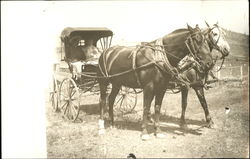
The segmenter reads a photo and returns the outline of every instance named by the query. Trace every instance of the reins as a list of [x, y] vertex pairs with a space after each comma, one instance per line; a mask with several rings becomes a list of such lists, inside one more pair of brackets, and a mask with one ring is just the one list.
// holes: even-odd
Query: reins
[[225, 60], [225, 56], [224, 58], [223, 56], [221, 64], [219, 69], [214, 72], [219, 72], [222, 68]]
[[[156, 62], [155, 61], [155, 65], [159, 68], [164, 72], [170, 74], [175, 77], [175, 79], [184, 84], [187, 86], [191, 85], [190, 84], [190, 82], [187, 78], [183, 79], [185, 78], [179, 76], [180, 72], [175, 67], [171, 66], [166, 56], [166, 54], [174, 57], [178, 59], [182, 59], [180, 58], [175, 56], [165, 50], [163, 52], [163, 49], [155, 49], [154, 47], [150, 46], [150, 42], [149, 45], [145, 45], [149, 47], [150, 47], [156, 51], [159, 51], [163, 53], [165, 55], [163, 56], [166, 60], [164, 60], [164, 65], [165, 63], [170, 71], [169, 72], [164, 69]], [[197, 69], [197, 71], [201, 72], [202, 71], [198, 69], [199, 68], [201, 67], [200, 60], [197, 56], [198, 50], [200, 50], [201, 45], [198, 47], [197, 44], [198, 43], [194, 43], [194, 39], [193, 41], [192, 36], [196, 34], [191, 34], [185, 41], [185, 44], [189, 51], [189, 55], [191, 55], [194, 59], [194, 61], [193, 61], [198, 68]], [[164, 48], [164, 46], [168, 46], [166, 45], [153, 45], [156, 46], [161, 46], [159, 47]], [[192, 68], [196, 67], [192, 63], [189, 67], [188, 70], [190, 67]], [[202, 41], [207, 40], [203, 38]], [[190, 44], [188, 43], [189, 41], [190, 43]], [[199, 47], [197, 49], [195, 48]], [[173, 71], [174, 70], [176, 71]]]
[[[113, 75], [103, 76], [90, 75], [82, 72], [83, 73], [79, 73], [80, 75], [91, 78], [102, 79], [107, 79], [116, 77], [124, 75], [130, 73], [134, 71], [134, 69], [132, 69], [119, 73]], [[136, 70], [140, 70], [144, 68], [148, 67], [154, 64], [154, 62], [149, 62], [149, 63], [142, 65], [136, 68]]]
[[[161, 58], [160, 60], [155, 60], [149, 59], [145, 56], [150, 62], [146, 64], [136, 67], [135, 68], [135, 63], [133, 64], [132, 69], [119, 73], [118, 73], [111, 75], [108, 73], [106, 59], [105, 61], [105, 57], [107, 53], [106, 51], [104, 52], [102, 57], [104, 68], [99, 65], [100, 72], [101, 72], [103, 76], [91, 75], [90, 75], [86, 73], [80, 73], [80, 75], [91, 78], [102, 79], [108, 79], [117, 77], [143, 69], [154, 65], [155, 66], [165, 73], [172, 75], [176, 80], [185, 85], [189, 87], [191, 83], [190, 82], [189, 80], [180, 76], [180, 72], [178, 71], [176, 67], [174, 67], [170, 64], [166, 55], [169, 55], [179, 60], [181, 60], [182, 59], [166, 51], [163, 44], [161, 45], [155, 45], [151, 46], [150, 43], [146, 43], [148, 44], [141, 45], [137, 45], [136, 52], [133, 56], [133, 61], [135, 61], [134, 57], [139, 50], [146, 47], [153, 49], [154, 51], [158, 53]], [[199, 64], [200, 60], [196, 55], [199, 49], [200, 49], [197, 44], [198, 43], [195, 43], [192, 37], [192, 36], [196, 34], [191, 34], [185, 41], [185, 43], [189, 51], [189, 55], [190, 55], [195, 59], [194, 62], [196, 63], [196, 67], [200, 67], [201, 65]], [[165, 67], [158, 63], [162, 62], [163, 62], [163, 64], [167, 67]], [[193, 64], [191, 67], [195, 67]]]

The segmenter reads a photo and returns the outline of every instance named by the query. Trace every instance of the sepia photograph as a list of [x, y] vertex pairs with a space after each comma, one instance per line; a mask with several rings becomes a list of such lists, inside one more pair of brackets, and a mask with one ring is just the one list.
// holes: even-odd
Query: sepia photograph
[[245, 0], [191, 0], [131, 1], [1, 1], [1, 36], [2, 130], [2, 158], [127, 158], [131, 159], [142, 158], [249, 158], [249, 2]]

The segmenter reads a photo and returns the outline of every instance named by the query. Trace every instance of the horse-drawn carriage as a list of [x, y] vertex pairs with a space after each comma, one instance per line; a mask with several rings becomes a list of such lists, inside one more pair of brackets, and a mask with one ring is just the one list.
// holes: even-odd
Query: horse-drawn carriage
[[[206, 119], [209, 126], [214, 125], [209, 113], [204, 95], [203, 88], [209, 83], [207, 79], [210, 71], [216, 62], [213, 58], [211, 53], [214, 48], [221, 52], [223, 60], [229, 53], [230, 48], [224, 37], [223, 33], [216, 23], [211, 29], [209, 25], [203, 32], [199, 27], [193, 28], [188, 25], [188, 29], [178, 29], [163, 37], [147, 43], [133, 47], [119, 46], [114, 46], [110, 47], [113, 34], [108, 28], [68, 28], [64, 29], [61, 35], [62, 46], [61, 57], [61, 62], [54, 65], [54, 76], [52, 99], [52, 103], [54, 110], [62, 112], [68, 120], [75, 121], [78, 116], [80, 107], [87, 98], [82, 99], [83, 95], [90, 95], [100, 90], [100, 107], [99, 134], [103, 133], [104, 127], [104, 110], [108, 102], [109, 108], [109, 116], [112, 126], [114, 122], [113, 107], [118, 105], [128, 107], [130, 111], [133, 110], [136, 104], [136, 89], [142, 90], [144, 103], [143, 108], [142, 139], [147, 139], [148, 137], [146, 128], [147, 126], [151, 102], [155, 97], [155, 131], [157, 137], [161, 137], [159, 125], [159, 118], [162, 100], [166, 91], [176, 89], [182, 92], [182, 107], [181, 124], [185, 126], [185, 111], [187, 104], [187, 94], [189, 86], [194, 88], [204, 110]], [[108, 96], [106, 92], [111, 92]], [[184, 62], [179, 66], [180, 62]], [[94, 53], [91, 56], [90, 52]]]
[[[53, 83], [51, 96], [51, 100], [53, 108], [56, 112], [61, 112], [65, 118], [71, 121], [75, 121], [79, 114], [80, 106], [86, 104], [86, 97], [94, 94], [98, 94], [99, 88], [97, 84], [96, 72], [98, 68], [98, 57], [106, 50], [111, 46], [113, 32], [107, 28], [66, 28], [61, 32], [61, 37], [60, 62], [55, 64], [53, 68]], [[125, 87], [122, 87], [116, 102], [117, 109], [123, 113], [127, 111], [132, 111], [135, 106], [137, 101], [136, 96], [134, 89], [130, 89]]]

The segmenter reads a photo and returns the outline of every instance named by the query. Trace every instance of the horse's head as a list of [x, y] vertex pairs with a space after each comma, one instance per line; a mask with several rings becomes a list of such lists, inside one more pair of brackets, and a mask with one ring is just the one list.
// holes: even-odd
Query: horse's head
[[226, 34], [223, 30], [218, 24], [218, 22], [211, 27], [210, 26], [207, 22], [205, 22], [208, 28], [208, 29], [205, 30], [205, 34], [209, 37], [207, 37], [209, 42], [212, 47], [213, 48], [217, 50], [222, 54], [222, 58], [223, 58], [229, 55], [230, 51], [230, 47], [227, 41], [226, 40], [225, 36]]
[[209, 70], [213, 67], [214, 63], [211, 52], [210, 51], [209, 45], [206, 38], [204, 34], [198, 26], [198, 25], [194, 28], [188, 25], [188, 29], [190, 33], [190, 35], [187, 39], [186, 42], [186, 46], [188, 47], [190, 55], [193, 57], [197, 65], [200, 70], [205, 71]]

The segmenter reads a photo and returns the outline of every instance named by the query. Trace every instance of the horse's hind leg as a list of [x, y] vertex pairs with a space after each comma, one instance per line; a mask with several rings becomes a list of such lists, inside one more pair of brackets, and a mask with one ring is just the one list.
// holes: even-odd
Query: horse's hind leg
[[184, 129], [188, 128], [187, 127], [185, 120], [185, 115], [187, 104], [188, 90], [186, 87], [182, 87], [184, 88], [181, 88], [181, 92], [182, 104], [181, 103], [182, 109], [180, 124], [180, 127]]
[[106, 106], [107, 89], [108, 83], [106, 82], [99, 81], [100, 93], [99, 105], [100, 107], [100, 112], [99, 127], [99, 133], [100, 135], [105, 133], [104, 126], [104, 114]]
[[204, 94], [204, 89], [201, 87], [197, 88], [195, 88], [195, 91], [201, 104], [203, 109], [205, 113], [205, 116], [207, 124], [208, 124], [207, 127], [212, 128], [216, 127], [215, 126], [210, 115], [207, 104]]
[[165, 136], [166, 135], [162, 134], [159, 123], [160, 112], [163, 98], [165, 94], [165, 91], [167, 90], [160, 90], [156, 92], [155, 101], [155, 124], [154, 122], [155, 129], [155, 133], [156, 137], [160, 138], [164, 138]]
[[113, 126], [114, 125], [114, 121], [113, 108], [114, 102], [117, 95], [119, 91], [121, 86], [116, 85], [112, 84], [112, 90], [109, 96], [109, 117], [111, 121], [111, 125]]

